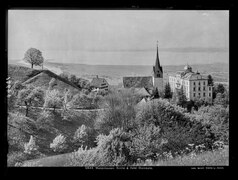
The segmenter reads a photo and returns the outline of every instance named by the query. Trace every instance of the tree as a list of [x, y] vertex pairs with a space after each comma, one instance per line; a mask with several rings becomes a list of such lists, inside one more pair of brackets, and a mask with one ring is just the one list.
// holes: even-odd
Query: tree
[[208, 84], [209, 86], [213, 86], [214, 84], [212, 76], [209, 74], [208, 77]]
[[59, 76], [64, 79], [67, 80], [69, 80], [68, 74], [65, 73], [61, 73]]
[[221, 105], [225, 107], [227, 107], [228, 104], [229, 106], [229, 93], [227, 92], [222, 93], [224, 94], [219, 93], [217, 94], [215, 99], [214, 100], [214, 104]]
[[38, 147], [35, 143], [35, 137], [34, 139], [32, 135], [31, 134], [29, 142], [25, 144], [24, 145], [24, 153], [28, 154], [32, 154], [37, 152], [38, 148]]
[[174, 103], [183, 107], [186, 105], [187, 101], [187, 99], [184, 93], [183, 88], [179, 89], [177, 89], [176, 88], [175, 93], [173, 93], [172, 102], [174, 102]]
[[78, 84], [78, 81], [76, 76], [71, 74], [69, 77], [69, 81], [76, 85]]
[[170, 84], [168, 83], [166, 83], [164, 91], [164, 98], [170, 99], [171, 97], [172, 99], [172, 94]]
[[154, 98], [159, 98], [159, 92], [157, 86], [154, 90], [153, 88], [153, 92]]
[[35, 87], [31, 85], [28, 85], [23, 89], [19, 91], [18, 96], [17, 102], [20, 103], [24, 102], [24, 103], [26, 107], [26, 116], [28, 116], [28, 112], [30, 107], [32, 106], [36, 106], [43, 105], [44, 99], [44, 91], [39, 87]]
[[50, 143], [50, 148], [55, 152], [62, 152], [67, 149], [66, 138], [66, 137], [60, 134], [58, 136], [57, 135], [51, 144]]
[[225, 85], [218, 83], [220, 84], [217, 84], [214, 88], [213, 95], [213, 99], [215, 99], [217, 94], [219, 93], [223, 94], [226, 90], [224, 86]]
[[55, 85], [57, 85], [57, 82], [55, 78], [52, 78], [50, 82], [49, 83], [49, 90], [52, 90]]
[[31, 64], [31, 68], [33, 68], [33, 65], [37, 66], [41, 66], [43, 63], [44, 59], [42, 55], [42, 52], [40, 50], [33, 48], [31, 48], [27, 50], [24, 56], [24, 60], [27, 62]]
[[55, 89], [53, 90], [48, 90], [46, 93], [45, 101], [44, 106], [44, 108], [49, 107], [54, 108], [54, 112], [55, 112], [55, 108], [57, 107], [61, 107], [63, 103], [62, 100], [62, 96], [61, 98], [59, 91]]

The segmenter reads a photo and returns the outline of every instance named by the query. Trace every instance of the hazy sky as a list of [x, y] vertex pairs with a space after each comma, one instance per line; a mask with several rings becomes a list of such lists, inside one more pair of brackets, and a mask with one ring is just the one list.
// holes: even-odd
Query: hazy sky
[[26, 50], [31, 47], [41, 50], [45, 59], [51, 59], [56, 62], [67, 62], [91, 64], [114, 64], [149, 65], [154, 63], [156, 52], [156, 41], [159, 40], [159, 51], [161, 63], [165, 65], [170, 64], [198, 63], [225, 62], [229, 62], [229, 11], [200, 11], [134, 10], [32, 10], [10, 10], [8, 13], [8, 55], [9, 59], [22, 59]]

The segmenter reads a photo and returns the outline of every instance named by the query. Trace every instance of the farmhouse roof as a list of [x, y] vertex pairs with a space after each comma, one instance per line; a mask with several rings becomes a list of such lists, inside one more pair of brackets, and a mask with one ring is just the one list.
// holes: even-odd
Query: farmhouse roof
[[98, 87], [98, 88], [102, 86], [100, 85], [104, 83], [108, 84], [108, 82], [104, 79], [106, 78], [99, 78], [98, 76], [94, 78], [93, 78], [90, 84], [92, 85], [90, 86]]
[[145, 88], [144, 87], [142, 88], [135, 88], [135, 93], [141, 96], [151, 96]]

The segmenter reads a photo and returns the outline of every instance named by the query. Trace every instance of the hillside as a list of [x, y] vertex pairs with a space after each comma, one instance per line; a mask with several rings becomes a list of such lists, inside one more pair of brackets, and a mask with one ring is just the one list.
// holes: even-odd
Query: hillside
[[42, 70], [31, 69], [31, 68], [26, 67], [17, 65], [9, 64], [8, 65], [8, 76], [11, 77], [11, 78], [13, 82], [18, 81], [23, 82], [32, 77], [33, 77], [38, 74], [42, 72]]
[[55, 78], [56, 80], [56, 84], [54, 87], [54, 88], [59, 90], [59, 91], [63, 92], [66, 88], [70, 90], [73, 94], [78, 92], [79, 90], [80, 92], [80, 88], [68, 81], [60, 77], [54, 73], [48, 70], [37, 70], [21, 66], [13, 65], [8, 65], [8, 76], [12, 78], [13, 81], [17, 81], [16, 80], [20, 81], [24, 84], [31, 84], [37, 87], [42, 87], [43, 89], [47, 89], [52, 78]]

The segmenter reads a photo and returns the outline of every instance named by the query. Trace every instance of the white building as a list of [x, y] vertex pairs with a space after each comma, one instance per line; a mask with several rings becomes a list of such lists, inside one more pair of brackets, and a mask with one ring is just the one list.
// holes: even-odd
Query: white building
[[184, 71], [178, 71], [175, 76], [169, 76], [169, 82], [172, 92], [175, 92], [176, 89], [182, 89], [184, 93], [186, 96], [187, 100], [192, 100], [201, 98], [205, 100], [206, 101], [211, 102], [212, 100], [212, 86], [208, 84], [208, 77], [197, 72], [197, 73], [192, 72], [192, 68], [188, 65], [184, 67]]

